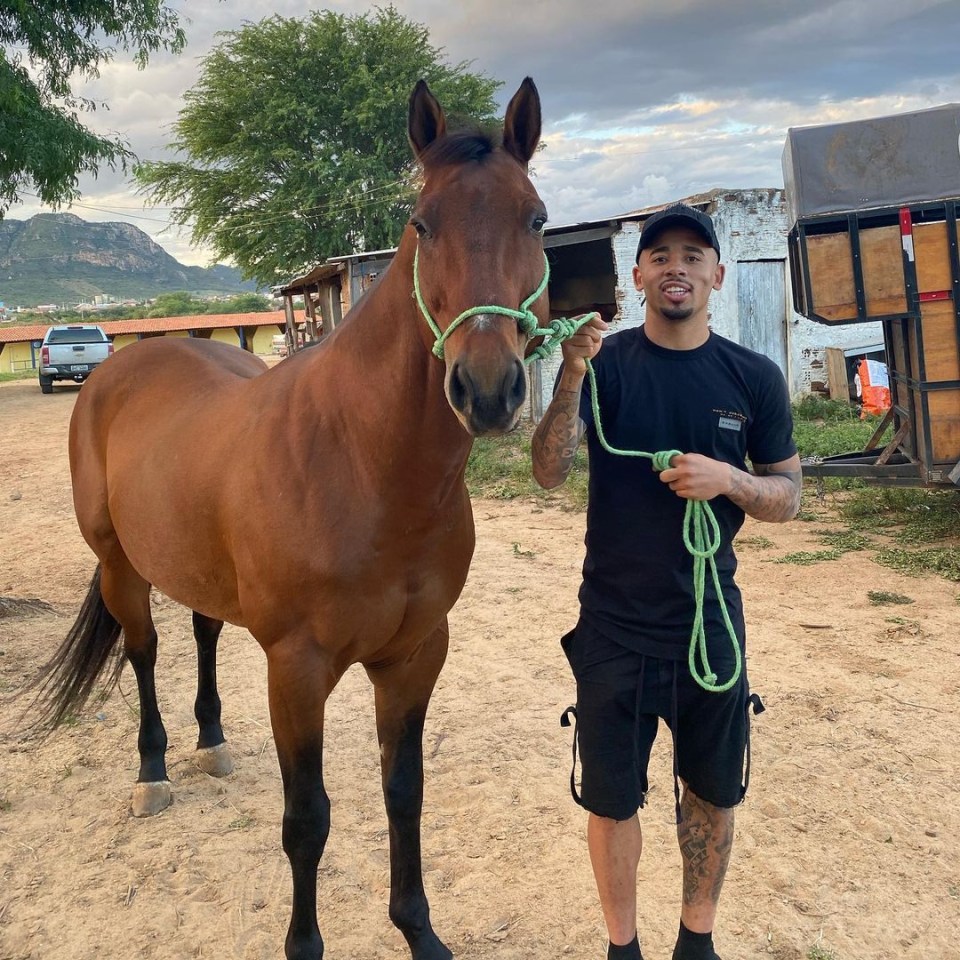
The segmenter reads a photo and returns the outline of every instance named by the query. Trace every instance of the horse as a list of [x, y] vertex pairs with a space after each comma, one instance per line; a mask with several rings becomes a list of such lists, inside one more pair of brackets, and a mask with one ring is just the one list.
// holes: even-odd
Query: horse
[[78, 619], [38, 680], [42, 722], [51, 727], [80, 709], [92, 690], [128, 661], [135, 672], [140, 706], [139, 771], [131, 800], [134, 816], [153, 816], [172, 801], [164, 757], [167, 741], [155, 693], [157, 635], [150, 613], [151, 586], [191, 610], [199, 665], [195, 708], [199, 767], [218, 777], [232, 770], [216, 683], [216, 646], [224, 621], [248, 629], [267, 655], [269, 709], [283, 786], [282, 845], [292, 869], [292, 909], [284, 947], [287, 960], [318, 960], [325, 951], [317, 920], [317, 873], [330, 825], [330, 803], [323, 781], [324, 708], [329, 695], [348, 666], [362, 664], [373, 686], [390, 854], [389, 917], [405, 938], [414, 960], [447, 960], [453, 955], [433, 930], [422, 879], [420, 833], [423, 780], [422, 736], [427, 705], [448, 650], [448, 614], [463, 589], [474, 547], [474, 523], [464, 475], [473, 437], [503, 435], [518, 424], [527, 390], [523, 361], [531, 333], [515, 318], [518, 303], [542, 325], [549, 314], [542, 232], [547, 213], [526, 172], [540, 138], [541, 108], [535, 84], [527, 77], [510, 100], [501, 133], [448, 132], [443, 109], [422, 79], [409, 97], [407, 133], [422, 174], [421, 188], [392, 263], [324, 342], [271, 366], [238, 347], [200, 339], [149, 339], [120, 350], [91, 376], [78, 396], [68, 435], [75, 511], [80, 529], [98, 562]]

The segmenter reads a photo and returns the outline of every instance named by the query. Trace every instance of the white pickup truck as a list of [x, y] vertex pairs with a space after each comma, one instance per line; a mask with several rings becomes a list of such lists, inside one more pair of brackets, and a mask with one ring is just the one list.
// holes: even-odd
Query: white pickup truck
[[41, 363], [39, 371], [39, 381], [42, 393], [52, 393], [54, 380], [71, 380], [81, 384], [96, 367], [113, 353], [113, 345], [100, 326], [77, 324], [49, 327], [41, 344]]

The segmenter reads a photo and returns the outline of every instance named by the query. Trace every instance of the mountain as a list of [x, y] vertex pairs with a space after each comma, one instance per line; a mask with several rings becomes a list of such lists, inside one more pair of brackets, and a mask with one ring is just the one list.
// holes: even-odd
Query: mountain
[[117, 222], [99, 223], [87, 222], [72, 214], [38, 214], [25, 221], [6, 219], [0, 220], [0, 299], [7, 307], [86, 302], [101, 294], [120, 299], [145, 299], [164, 292], [185, 291], [198, 295], [227, 295], [257, 290], [256, 282], [243, 281], [238, 269], [220, 264], [207, 268], [182, 265], [136, 226]]

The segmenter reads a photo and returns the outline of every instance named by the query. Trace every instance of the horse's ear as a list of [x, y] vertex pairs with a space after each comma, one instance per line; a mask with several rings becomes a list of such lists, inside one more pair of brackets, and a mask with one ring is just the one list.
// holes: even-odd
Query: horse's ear
[[408, 114], [408, 137], [415, 154], [419, 158], [426, 148], [445, 133], [446, 127], [444, 113], [440, 104], [430, 91], [425, 80], [420, 79], [410, 96]]
[[535, 152], [541, 133], [541, 111], [539, 95], [535, 83], [527, 76], [509, 103], [505, 117], [503, 141], [504, 148], [525, 167]]

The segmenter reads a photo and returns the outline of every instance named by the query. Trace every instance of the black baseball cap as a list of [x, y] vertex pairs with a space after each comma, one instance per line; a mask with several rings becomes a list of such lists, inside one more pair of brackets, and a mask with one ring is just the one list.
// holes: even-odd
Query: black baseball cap
[[652, 246], [658, 234], [669, 227], [684, 227], [692, 229], [699, 233], [717, 253], [719, 260], [720, 254], [719, 244], [712, 220], [706, 213], [682, 203], [676, 203], [653, 214], [643, 223], [640, 241], [637, 248], [636, 261], [638, 262], [642, 251]]

